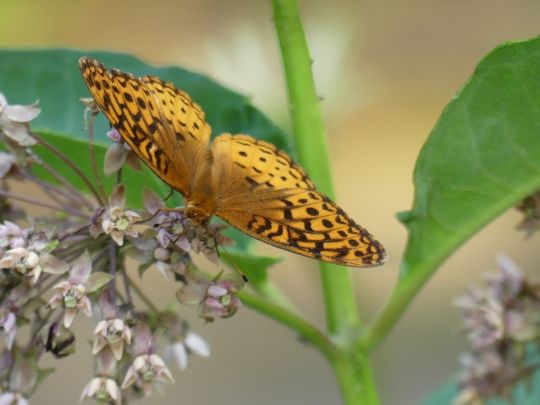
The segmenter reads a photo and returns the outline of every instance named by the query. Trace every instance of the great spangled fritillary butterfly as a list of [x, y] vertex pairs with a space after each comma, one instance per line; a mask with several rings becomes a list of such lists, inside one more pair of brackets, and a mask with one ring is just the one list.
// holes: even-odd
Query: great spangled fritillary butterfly
[[370, 235], [368, 231], [354, 222], [345, 212], [326, 196], [316, 190], [315, 186], [301, 167], [294, 163], [288, 155], [271, 144], [246, 135], [221, 134], [210, 143], [210, 127], [201, 108], [184, 92], [156, 77], [146, 76], [138, 78], [115, 69], [109, 70], [92, 58], [80, 58], [79, 65], [84, 79], [94, 99], [109, 121], [118, 131], [123, 139], [156, 175], [185, 197], [186, 215], [202, 224], [215, 215], [254, 238], [283, 249], [316, 259], [349, 266], [364, 267], [380, 265], [387, 259], [383, 246]]

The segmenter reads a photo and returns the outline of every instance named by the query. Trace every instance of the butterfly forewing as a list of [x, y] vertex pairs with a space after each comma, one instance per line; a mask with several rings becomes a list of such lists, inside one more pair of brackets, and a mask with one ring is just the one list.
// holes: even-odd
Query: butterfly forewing
[[94, 99], [113, 127], [117, 129], [123, 139], [156, 174], [171, 186], [188, 197], [191, 193], [197, 168], [196, 163], [207, 150], [210, 131], [210, 127], [204, 120], [204, 113], [185, 93], [181, 93], [169, 83], [165, 83], [155, 77], [147, 76], [140, 78], [115, 70], [109, 70], [95, 60], [88, 58], [81, 58], [79, 64], [84, 79]]
[[80, 66], [84, 79], [94, 99], [111, 123], [140, 158], [162, 179], [185, 196], [187, 201], [209, 217], [214, 213], [233, 226], [253, 237], [267, 243], [302, 255], [334, 263], [360, 267], [377, 266], [386, 260], [385, 249], [365, 229], [357, 224], [331, 200], [318, 191], [303, 169], [292, 161], [289, 155], [266, 142], [257, 140], [247, 135], [224, 134], [217, 137], [209, 148], [210, 126], [205, 122], [203, 110], [185, 93], [153, 76], [139, 78], [114, 70], [108, 70], [92, 59], [81, 58]]

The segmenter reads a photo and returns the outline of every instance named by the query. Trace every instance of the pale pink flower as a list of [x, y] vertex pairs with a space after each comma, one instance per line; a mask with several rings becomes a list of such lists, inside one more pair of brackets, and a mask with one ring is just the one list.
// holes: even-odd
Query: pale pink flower
[[199, 313], [205, 320], [212, 321], [215, 317], [226, 318], [234, 315], [241, 304], [235, 293], [239, 291], [239, 284], [235, 283], [230, 280], [219, 280], [221, 281], [214, 282], [208, 287], [206, 296], [199, 308]]
[[0, 226], [0, 249], [10, 249], [17, 248], [25, 246], [27, 239], [28, 232], [22, 229], [16, 224], [12, 222], [5, 220]]
[[222, 231], [228, 227], [226, 225], [216, 224], [212, 224], [210, 225], [200, 225], [195, 228], [195, 232], [191, 240], [192, 250], [197, 253], [202, 253], [212, 262], [218, 266], [220, 263], [217, 251], [217, 246], [222, 246], [226, 247], [235, 245], [235, 241], [223, 234]]
[[39, 256], [34, 252], [22, 247], [8, 250], [0, 260], [0, 268], [7, 269], [11, 269], [25, 277], [29, 278], [32, 284], [36, 283], [42, 271], [40, 264]]
[[40, 111], [38, 107], [38, 101], [31, 105], [8, 105], [7, 100], [2, 92], [0, 94], [0, 132], [4, 133], [9, 139], [21, 146], [28, 146], [35, 145], [36, 143], [35, 139], [29, 134], [28, 123], [39, 115]]
[[17, 160], [15, 156], [11, 154], [6, 152], [0, 151], [0, 179], [1, 179], [5, 178], [8, 173], [12, 172], [12, 169], [16, 167]]
[[91, 303], [87, 295], [86, 285], [82, 284], [73, 284], [68, 281], [62, 281], [54, 286], [55, 294], [48, 303], [49, 307], [53, 309], [62, 305], [65, 311], [64, 316], [64, 326], [68, 329], [71, 325], [75, 317], [79, 310], [89, 317], [92, 315], [92, 310]]
[[108, 345], [113, 353], [115, 358], [119, 361], [122, 357], [124, 348], [124, 344], [129, 345], [131, 342], [131, 330], [122, 319], [117, 318], [115, 319], [104, 320], [100, 321], [94, 331], [95, 337], [92, 352], [95, 355]]
[[91, 274], [92, 264], [89, 254], [85, 251], [83, 255], [73, 262], [68, 279], [60, 282], [53, 287], [55, 293], [48, 303], [49, 308], [55, 308], [60, 306], [64, 308], [64, 326], [69, 328], [79, 310], [89, 317], [93, 314], [90, 300], [86, 294], [96, 291], [113, 279], [111, 275], [101, 272], [95, 272]]
[[99, 403], [110, 403], [112, 402], [118, 405], [122, 404], [121, 397], [121, 391], [116, 382], [116, 381], [110, 378], [102, 377], [94, 377], [84, 388], [79, 401], [82, 402], [86, 398], [93, 398]]
[[475, 288], [469, 290], [467, 295], [459, 297], [454, 300], [454, 305], [460, 309], [464, 326], [469, 332], [468, 339], [473, 348], [481, 348], [491, 345], [500, 340], [504, 333], [504, 312], [501, 303], [488, 294], [483, 290]]
[[11, 392], [7, 391], [7, 392], [0, 393], [0, 405], [29, 405], [29, 403], [27, 399], [20, 393], [16, 392]]
[[204, 339], [194, 332], [188, 331], [183, 339], [180, 339], [170, 343], [166, 349], [167, 356], [174, 358], [178, 368], [182, 370], [186, 369], [188, 362], [188, 353], [194, 353], [202, 357], [206, 357], [210, 356], [210, 348], [208, 344]]
[[163, 248], [169, 248], [173, 245], [185, 252], [191, 252], [191, 245], [187, 237], [186, 232], [190, 229], [191, 222], [188, 218], [184, 217], [180, 211], [173, 211], [163, 210], [165, 204], [151, 189], [144, 189], [143, 194], [143, 201], [147, 212], [151, 215], [150, 224], [153, 228], [157, 230], [156, 239]]
[[12, 348], [16, 334], [16, 315], [12, 312], [6, 312], [2, 314], [1, 309], [0, 310], [0, 332], [4, 335], [6, 343], [6, 347], [9, 351]]
[[455, 404], [473, 404], [494, 396], [503, 396], [509, 393], [518, 382], [525, 380], [531, 375], [535, 367], [529, 360], [528, 347], [537, 347], [540, 334], [540, 284], [526, 279], [516, 265], [508, 257], [500, 255], [497, 259], [501, 273], [487, 275], [485, 286], [470, 289], [468, 293], [455, 301], [461, 312], [464, 328], [468, 333], [468, 339], [471, 349], [459, 358], [463, 369], [459, 376], [460, 393], [456, 399]]
[[134, 384], [140, 388], [142, 388], [146, 396], [150, 395], [152, 391], [152, 384], [160, 381], [174, 383], [175, 381], [170, 371], [160, 357], [155, 354], [144, 354], [135, 358], [132, 364], [129, 368], [122, 384], [120, 388], [125, 389]]
[[114, 142], [109, 147], [106, 152], [104, 160], [104, 172], [106, 176], [108, 176], [118, 171], [127, 162], [129, 166], [136, 170], [140, 170], [140, 161], [136, 155], [127, 144], [123, 142], [121, 136], [117, 130], [114, 128], [107, 132], [107, 137]]
[[128, 236], [137, 237], [138, 233], [134, 227], [134, 223], [140, 220], [141, 216], [134, 211], [125, 209], [125, 191], [123, 185], [119, 184], [114, 187], [112, 191], [110, 207], [102, 214], [101, 221], [101, 226], [102, 230], [105, 234], [110, 235], [117, 245], [122, 246], [126, 235]]
[[53, 274], [62, 274], [68, 269], [65, 263], [51, 255], [50, 253], [57, 245], [57, 241], [48, 241], [41, 235], [30, 242], [28, 247], [16, 247], [5, 252], [0, 262], [0, 268], [11, 269], [16, 272], [29, 279], [31, 284], [35, 284], [39, 278], [42, 272]]
[[96, 364], [95, 373], [96, 376], [107, 377], [111, 378], [116, 377], [117, 371], [117, 362], [112, 351], [109, 346], [106, 346], [95, 355]]
[[9, 383], [4, 386], [5, 391], [0, 394], [0, 405], [28, 405], [29, 403], [27, 399], [29, 393], [34, 391], [38, 382], [38, 367], [36, 353], [25, 356], [16, 356], [9, 375]]
[[236, 293], [242, 289], [245, 283], [237, 273], [231, 273], [224, 276], [220, 275], [213, 280], [207, 280], [204, 274], [192, 270], [185, 274], [186, 284], [178, 290], [176, 295], [179, 302], [186, 305], [192, 305], [199, 304], [199, 315], [207, 321], [213, 321], [215, 317], [223, 318], [233, 316], [241, 305]]

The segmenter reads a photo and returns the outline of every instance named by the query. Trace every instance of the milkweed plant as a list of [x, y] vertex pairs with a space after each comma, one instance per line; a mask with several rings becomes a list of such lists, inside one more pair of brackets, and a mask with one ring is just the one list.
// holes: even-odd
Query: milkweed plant
[[[297, 312], [267, 274], [267, 267], [277, 260], [253, 256], [222, 223], [198, 224], [171, 207], [178, 201], [153, 179], [115, 130], [97, 126], [98, 108], [82, 89], [83, 83], [59, 82], [71, 103], [81, 102], [75, 125], [47, 116], [47, 104], [61, 93], [48, 94], [46, 79], [37, 84], [12, 66], [29, 66], [28, 60], [45, 62], [62, 54], [66, 70], [76, 75], [78, 51], [1, 51], [0, 64], [0, 310], [0, 405], [22, 405], [39, 400], [38, 387], [53, 370], [43, 368], [42, 361], [47, 355], [59, 362], [74, 353], [77, 342], [91, 341], [90, 347], [76, 346], [93, 357], [94, 366], [81, 386], [80, 400], [93, 399], [99, 403], [124, 404], [152, 394], [158, 386], [175, 383], [175, 369], [187, 369], [189, 356], [211, 356], [209, 344], [182, 316], [181, 306], [192, 306], [206, 322], [228, 318], [247, 306], [294, 330], [306, 344], [320, 351], [332, 366], [345, 404], [376, 404], [380, 402], [370, 363], [370, 354], [383, 340], [438, 267], [476, 232], [511, 206], [518, 206], [525, 218], [519, 228], [530, 234], [539, 228], [540, 150], [540, 38], [501, 45], [483, 59], [470, 79], [448, 104], [420, 152], [414, 173], [415, 195], [411, 210], [398, 214], [409, 234], [398, 280], [385, 305], [369, 322], [361, 322], [347, 269], [326, 263], [319, 263], [327, 321], [326, 329], [319, 328]], [[446, 401], [429, 403], [482, 404], [497, 396], [520, 402], [514, 393], [517, 386], [531, 384], [539, 367], [540, 307], [540, 281], [528, 278], [507, 255], [497, 257], [500, 272], [488, 275], [483, 286], [472, 286], [453, 302], [462, 317], [462, 326], [469, 349], [459, 357], [460, 367]], [[274, 18], [286, 78], [297, 158], [321, 190], [333, 197], [324, 129], [311, 70], [311, 62], [295, 0], [272, 0]], [[233, 115], [238, 132], [259, 134], [284, 147], [287, 137], [241, 97], [206, 79], [180, 69], [167, 70], [180, 89], [184, 80], [194, 98], [204, 106], [204, 95], [225, 100], [223, 105], [211, 103], [209, 116], [215, 126], [227, 126], [226, 117]], [[157, 270], [167, 282], [177, 284], [176, 306], [158, 307], [127, 268], [135, 262], [140, 275]], [[125, 55], [103, 54], [112, 66], [123, 61], [141, 71], [161, 72]], [[92, 336], [80, 336], [74, 328], [78, 321], [94, 323]], [[23, 194], [13, 191], [19, 182], [31, 183], [39, 194]], [[195, 256], [206, 257], [216, 271], [208, 272], [192, 261]], [[86, 146], [84, 158], [72, 153], [82, 142]], [[202, 82], [208, 91], [199, 93], [193, 82]], [[13, 103], [30, 94], [36, 97]]]

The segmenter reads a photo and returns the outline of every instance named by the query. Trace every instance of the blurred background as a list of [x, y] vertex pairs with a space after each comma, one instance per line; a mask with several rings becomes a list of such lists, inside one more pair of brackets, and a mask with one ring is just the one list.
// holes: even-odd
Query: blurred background
[[[367, 319], [383, 304], [398, 276], [399, 262], [406, 243], [406, 230], [396, 221], [394, 213], [411, 208], [413, 192], [412, 175], [416, 156], [444, 106], [472, 73], [477, 62], [490, 50], [504, 41], [530, 38], [539, 34], [540, 2], [531, 0], [379, 1], [356, 0], [316, 1], [301, 1], [301, 8], [314, 63], [315, 76], [327, 125], [337, 201], [354, 218], [384, 243], [391, 256], [388, 264], [381, 268], [356, 270], [352, 273], [362, 315]], [[0, 2], [0, 46], [12, 48], [68, 47], [129, 52], [152, 64], [175, 64], [207, 75], [229, 87], [251, 97], [253, 103], [284, 128], [290, 129], [282, 72], [269, 1], [236, 0], [220, 1], [153, 0], [141, 1], [4, 0]], [[185, 312], [195, 331], [211, 342], [211, 358], [192, 357], [187, 371], [175, 373], [176, 385], [164, 387], [164, 396], [155, 395], [142, 403], [237, 404], [338, 404], [341, 398], [331, 369], [317, 352], [301, 343], [289, 330], [243, 307], [233, 319], [206, 324], [194, 317], [194, 310]], [[464, 338], [459, 334], [457, 313], [450, 302], [470, 284], [479, 282], [485, 272], [496, 270], [495, 255], [505, 251], [526, 273], [534, 273], [539, 260], [538, 237], [526, 238], [514, 230], [521, 217], [512, 209], [479, 233], [442, 266], [382, 345], [373, 353], [373, 365], [383, 404], [413, 404], [455, 375]], [[316, 262], [260, 245], [265, 254], [284, 256], [285, 260], [273, 269], [272, 277], [314, 324], [324, 327], [324, 315]], [[32, 399], [32, 404], [74, 404], [92, 373], [90, 346], [81, 338], [76, 355], [56, 364], [58, 369]], [[142, 283], [159, 304], [166, 305], [174, 295], [174, 289], [158, 276], [147, 274]], [[82, 317], [75, 322], [81, 333], [90, 336], [93, 325]]]

